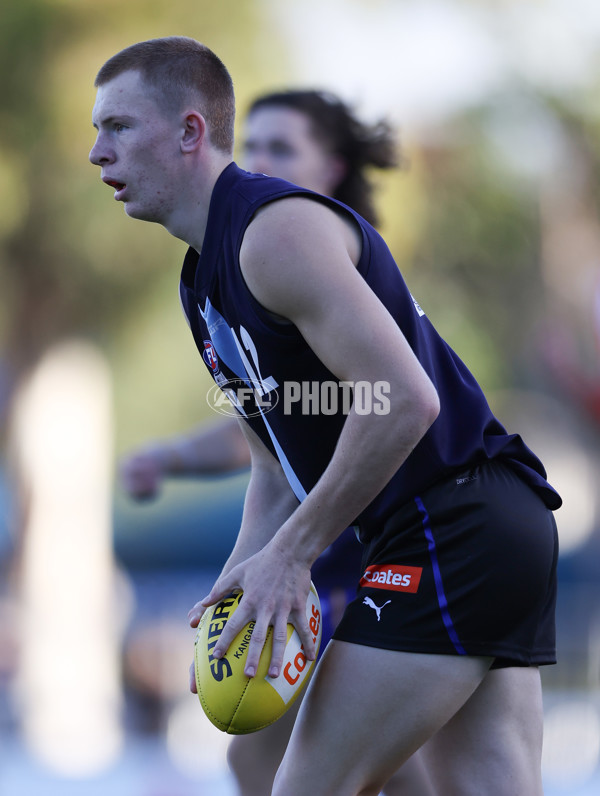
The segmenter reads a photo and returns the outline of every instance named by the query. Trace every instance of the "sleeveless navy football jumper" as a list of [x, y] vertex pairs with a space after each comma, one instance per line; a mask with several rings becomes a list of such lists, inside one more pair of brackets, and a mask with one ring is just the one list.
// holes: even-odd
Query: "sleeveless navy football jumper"
[[[437, 419], [387, 485], [355, 520], [359, 538], [376, 557], [376, 565], [366, 561], [358, 597], [348, 609], [343, 638], [350, 640], [360, 613], [374, 630], [374, 635], [360, 631], [358, 642], [384, 647], [461, 654], [485, 654], [531, 663], [535, 658], [528, 641], [487, 641], [480, 644], [482, 619], [471, 628], [467, 617], [462, 624], [464, 645], [452, 617], [453, 592], [461, 589], [453, 571], [460, 570], [460, 581], [467, 575], [460, 556], [439, 556], [437, 547], [448, 523], [452, 528], [453, 550], [463, 542], [455, 526], [463, 524], [460, 510], [440, 513], [427, 509], [420, 497], [464, 477], [463, 485], [487, 483], [482, 494], [490, 493], [491, 473], [499, 473], [506, 500], [506, 474], [516, 490], [522, 489], [525, 503], [533, 501], [543, 515], [546, 577], [551, 580], [556, 541], [546, 515], [561, 505], [561, 499], [547, 481], [543, 465], [518, 434], [509, 434], [492, 412], [476, 380], [458, 356], [439, 335], [408, 288], [385, 242], [373, 227], [346, 205], [277, 179], [245, 172], [232, 162], [219, 177], [211, 196], [206, 232], [201, 254], [190, 248], [185, 256], [180, 283], [180, 299], [197, 346], [213, 379], [227, 393], [240, 414], [279, 461], [298, 500], [305, 499], [329, 463], [348, 411], [348, 390], [321, 362], [292, 323], [277, 321], [251, 294], [240, 271], [239, 254], [245, 230], [260, 207], [288, 196], [309, 197], [353, 218], [362, 236], [362, 252], [356, 269], [393, 317], [438, 392], [441, 408]], [[415, 595], [429, 593], [431, 619], [422, 605], [418, 610], [419, 622], [412, 624], [403, 641], [392, 632], [387, 640], [383, 622], [388, 606], [379, 615], [361, 595], [366, 588], [369, 601], [376, 604], [370, 594], [415, 602]], [[412, 535], [420, 517], [421, 546], [402, 559], [402, 528], [405, 521]], [[387, 584], [372, 580], [384, 570], [367, 569], [387, 562], [399, 570], [389, 570]], [[470, 595], [467, 601], [493, 600], [493, 578], [489, 587]], [[421, 570], [416, 592], [396, 588], [398, 579], [416, 581], [416, 570]], [[497, 557], [478, 560], [478, 568], [496, 567]], [[553, 602], [541, 598], [553, 623]], [[546, 641], [539, 662], [551, 662]], [[519, 554], [512, 542], [507, 548], [507, 559]], [[425, 649], [422, 642], [430, 632], [439, 634], [439, 644], [431, 635]], [[493, 528], [502, 537], [501, 518]], [[376, 546], [385, 537], [387, 553]], [[430, 528], [432, 515], [440, 528]], [[474, 511], [467, 498], [465, 512]]]

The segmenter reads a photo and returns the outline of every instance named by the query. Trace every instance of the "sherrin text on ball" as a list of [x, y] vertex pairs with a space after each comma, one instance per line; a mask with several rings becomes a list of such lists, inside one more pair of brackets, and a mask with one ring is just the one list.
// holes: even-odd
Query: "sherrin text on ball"
[[[267, 674], [272, 651], [272, 627], [269, 628], [255, 677], [250, 678], [243, 672], [255, 622], [249, 622], [234, 639], [225, 655], [218, 659], [213, 657], [212, 652], [227, 623], [236, 610], [243, 596], [241, 590], [230, 594], [204, 613], [198, 627], [195, 642], [195, 673], [198, 696], [205, 713], [211, 722], [221, 730], [230, 734], [246, 734], [262, 729], [275, 721], [288, 710], [302, 690], [315, 662], [307, 659], [297, 631], [288, 623], [288, 634], [281, 674], [274, 679]], [[312, 583], [306, 605], [306, 615], [318, 654], [322, 631], [321, 605], [315, 588]]]

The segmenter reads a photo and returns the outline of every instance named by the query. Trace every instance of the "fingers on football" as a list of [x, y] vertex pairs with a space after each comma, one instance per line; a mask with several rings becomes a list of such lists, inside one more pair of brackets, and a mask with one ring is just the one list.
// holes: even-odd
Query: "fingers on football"
[[260, 658], [266, 639], [269, 628], [268, 620], [263, 619], [261, 620], [256, 620], [252, 633], [250, 644], [248, 650], [246, 663], [244, 669], [246, 676], [250, 677], [254, 677], [257, 672]]
[[[211, 654], [213, 658], [220, 659], [225, 655], [234, 639], [252, 618], [247, 608], [242, 600], [237, 609], [228, 619], [223, 629]], [[252, 635], [252, 640], [249, 647], [249, 653], [254, 639], [254, 629]]]
[[202, 616], [207, 608], [202, 601], [198, 601], [188, 613], [188, 619], [191, 627], [197, 627], [199, 623]]
[[192, 610], [200, 610], [202, 614], [205, 609], [218, 602], [237, 587], [235, 585], [233, 581], [231, 586], [224, 586], [224, 580], [220, 579], [216, 581], [208, 595], [198, 602]]
[[286, 646], [287, 642], [287, 622], [286, 618], [279, 618], [273, 628], [272, 654], [268, 672], [271, 677], [276, 677], [280, 674]]
[[310, 628], [306, 615], [304, 611], [297, 611], [292, 614], [289, 621], [293, 624], [299, 636], [305, 655], [308, 660], [314, 660], [316, 656], [315, 641], [315, 635]]

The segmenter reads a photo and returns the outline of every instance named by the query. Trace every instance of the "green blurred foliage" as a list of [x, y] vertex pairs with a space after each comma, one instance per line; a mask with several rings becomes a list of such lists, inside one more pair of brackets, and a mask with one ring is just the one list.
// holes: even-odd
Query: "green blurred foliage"
[[0, 287], [4, 299], [0, 313], [0, 331], [5, 359], [18, 378], [52, 342], [73, 334], [88, 337], [101, 345], [109, 357], [114, 374], [118, 448], [126, 447], [147, 435], [181, 429], [206, 415], [204, 376], [180, 310], [177, 295], [179, 270], [185, 247], [157, 226], [132, 224], [112, 198], [86, 157], [95, 137], [90, 118], [95, 95], [93, 80], [98, 69], [114, 52], [141, 38], [180, 34], [203, 40], [224, 58], [233, 74], [241, 109], [262, 86], [271, 86], [274, 72], [285, 82], [285, 58], [259, 6], [250, 0], [147, 2], [136, 0], [124, 4], [110, 0], [99, 5], [88, 0], [11, 0], [3, 9], [0, 27], [0, 66], [4, 76], [0, 88]]
[[515, 380], [514, 365], [523, 340], [527, 335], [540, 290], [538, 213], [536, 199], [516, 181], [508, 180], [489, 151], [479, 118], [469, 115], [455, 121], [451, 143], [442, 149], [434, 148], [421, 152], [425, 162], [423, 178], [428, 199], [426, 233], [419, 242], [414, 258], [416, 280], [424, 294], [423, 306], [433, 317], [440, 318], [440, 330], [453, 346], [466, 360], [487, 388], [497, 388]]
[[[170, 0], [132, 0], [126, 3], [109, 0], [10, 0], [2, 7], [0, 25], [0, 228], [0, 343], [10, 364], [21, 374], [52, 341], [77, 333], [96, 341], [107, 352], [114, 376], [118, 452], [149, 437], [182, 430], [209, 416], [204, 394], [210, 386], [182, 317], [177, 296], [179, 268], [186, 247], [157, 226], [132, 223], [99, 180], [98, 171], [86, 161], [94, 136], [91, 119], [96, 71], [114, 52], [139, 39], [175, 34], [190, 35], [203, 41], [220, 55], [231, 70], [236, 86], [239, 122], [250, 99], [261, 91], [303, 82], [293, 72], [283, 40], [272, 27], [267, 4], [246, 0]], [[538, 201], [529, 183], [509, 172], [489, 143], [486, 130], [490, 108], [483, 107], [449, 121], [438, 141], [407, 141], [408, 171], [379, 177], [384, 233], [419, 302], [487, 388], [518, 383], [521, 349], [533, 322], [540, 292]], [[596, 148], [598, 119], [589, 123]]]

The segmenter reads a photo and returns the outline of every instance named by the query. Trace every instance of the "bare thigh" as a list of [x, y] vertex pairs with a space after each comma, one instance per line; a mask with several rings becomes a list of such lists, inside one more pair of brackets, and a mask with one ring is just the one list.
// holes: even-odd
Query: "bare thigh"
[[387, 781], [383, 787], [382, 796], [436, 796], [431, 779], [426, 768], [425, 760], [421, 749], [413, 754]]
[[475, 691], [487, 673], [491, 662], [489, 658], [419, 654], [392, 651], [332, 640], [323, 656], [307, 692], [273, 789], [273, 796], [332, 796], [376, 796], [390, 777], [425, 741], [450, 720]]
[[[271, 792], [275, 775], [283, 757], [302, 701], [302, 695], [294, 704], [278, 721], [259, 732], [232, 737], [228, 751], [228, 762], [237, 784], [239, 796], [265, 796]], [[387, 782], [383, 790], [383, 796], [434, 796], [434, 791], [420, 752], [417, 752], [396, 771]]]
[[287, 746], [301, 702], [301, 696], [292, 707], [275, 723], [257, 732], [233, 737], [228, 747], [228, 762], [237, 784], [240, 796], [264, 796], [271, 793], [274, 778]]
[[543, 724], [543, 711], [539, 670], [535, 667], [491, 670], [463, 708], [424, 747], [422, 754], [437, 791], [445, 796], [478, 796], [483, 793], [499, 796], [540, 796], [542, 792], [541, 763]]

